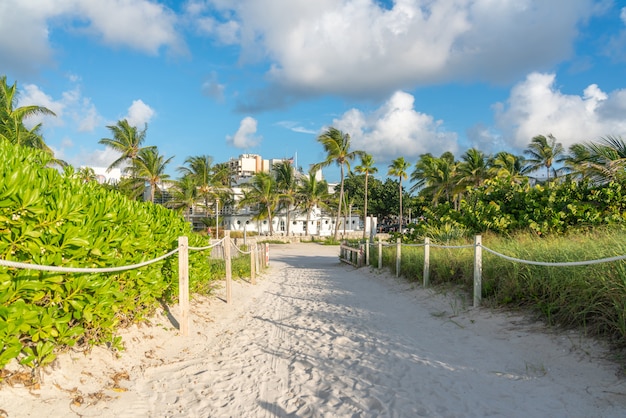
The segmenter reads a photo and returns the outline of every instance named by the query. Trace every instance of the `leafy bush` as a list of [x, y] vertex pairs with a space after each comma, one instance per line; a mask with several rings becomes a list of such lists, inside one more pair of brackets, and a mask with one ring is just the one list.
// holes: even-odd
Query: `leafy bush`
[[[77, 267], [109, 267], [135, 264], [158, 257], [176, 248], [179, 235], [188, 235], [192, 246], [207, 245], [202, 238], [191, 234], [189, 224], [171, 211], [161, 206], [129, 200], [117, 193], [106, 190], [94, 182], [84, 183], [74, 176], [71, 167], [63, 173], [45, 166], [51, 157], [39, 151], [17, 147], [0, 140], [0, 259], [50, 266]], [[0, 369], [14, 358], [31, 367], [43, 366], [53, 360], [55, 348], [60, 346], [89, 345], [106, 343], [121, 348], [119, 339], [114, 336], [117, 328], [143, 318], [159, 306], [159, 301], [169, 301], [177, 295], [177, 256], [138, 269], [108, 274], [69, 274], [0, 267]], [[189, 259], [192, 291], [207, 279], [207, 272], [199, 266], [206, 264], [206, 257], [199, 253], [191, 253]]]

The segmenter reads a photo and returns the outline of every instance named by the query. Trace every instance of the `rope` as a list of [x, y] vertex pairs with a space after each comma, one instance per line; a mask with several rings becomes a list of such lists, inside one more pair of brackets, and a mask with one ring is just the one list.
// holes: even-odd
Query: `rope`
[[252, 250], [245, 252], [242, 250], [231, 241], [231, 245], [240, 253], [245, 255], [253, 253], [252, 252]]
[[106, 273], [124, 271], [143, 267], [160, 261], [178, 252], [178, 247], [168, 253], [152, 260], [150, 260], [137, 264], [123, 266], [104, 268], [78, 268], [70, 267], [48, 266], [10, 261], [4, 260], [0, 260], [0, 266], [35, 270], [42, 271], [47, 271], [67, 273]]
[[432, 247], [437, 248], [442, 248], [457, 249], [472, 248], [476, 246], [472, 244], [470, 245], [464, 245], [454, 246], [444, 245], [432, 244], [428, 244]]
[[222, 238], [222, 239], [213, 244], [203, 247], [188, 247], [189, 250], [196, 251], [201, 251], [205, 250], [210, 249], [223, 243], [223, 242], [225, 238]]
[[570, 262], [548, 262], [532, 261], [520, 259], [504, 255], [486, 247], [481, 245], [482, 248], [491, 253], [495, 255], [510, 261], [533, 265], [546, 266], [566, 267], [569, 266], [580, 266], [604, 263], [609, 262], [622, 260], [626, 259], [626, 255], [617, 256], [600, 259], [584, 261]]

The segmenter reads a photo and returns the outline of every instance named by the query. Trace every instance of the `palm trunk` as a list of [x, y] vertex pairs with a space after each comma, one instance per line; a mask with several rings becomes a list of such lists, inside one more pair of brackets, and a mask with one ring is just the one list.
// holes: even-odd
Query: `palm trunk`
[[310, 211], [307, 211], [307, 215], [305, 229], [305, 236], [309, 236], [309, 232], [310, 218]]
[[268, 216], [269, 228], [270, 236], [273, 236], [273, 232], [272, 219], [271, 210], [268, 206]]
[[402, 181], [400, 177], [399, 182], [399, 194], [400, 192], [399, 201], [400, 205], [399, 222], [399, 232], [402, 233], [403, 221], [403, 216], [402, 197], [402, 184], [401, 186]]
[[343, 202], [344, 186], [344, 168], [342, 163], [340, 174], [341, 172], [340, 193], [339, 202], [335, 225], [334, 240], [337, 241], [338, 239], [338, 233], [339, 223], [341, 212], [341, 206]]
[[[368, 202], [368, 174], [366, 171], [365, 178], [365, 194], [364, 211], [364, 215], [363, 219], [364, 223], [363, 230], [363, 238], [365, 241], [366, 237], [367, 216]], [[370, 223], [370, 227], [371, 229], [371, 225]]]

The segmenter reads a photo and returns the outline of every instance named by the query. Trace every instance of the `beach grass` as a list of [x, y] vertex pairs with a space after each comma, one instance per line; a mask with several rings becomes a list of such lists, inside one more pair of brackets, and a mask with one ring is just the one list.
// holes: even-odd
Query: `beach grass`
[[[535, 266], [507, 260], [483, 250], [482, 273], [482, 303], [487, 306], [530, 309], [551, 325], [582, 328], [587, 334], [607, 338], [621, 347], [626, 347], [626, 260], [572, 267]], [[557, 236], [541, 237], [531, 233], [521, 233], [506, 237], [488, 234], [482, 236], [482, 245], [504, 255], [525, 260], [549, 262], [573, 262], [594, 260], [626, 254], [626, 231], [619, 228], [602, 228], [591, 231], [579, 231]], [[439, 248], [431, 247], [429, 284], [435, 286], [454, 284], [471, 293], [473, 284], [474, 258], [474, 248]], [[424, 263], [424, 247], [402, 245], [400, 275], [412, 281], [422, 282]], [[396, 272], [396, 245], [383, 246], [383, 265]], [[472, 239], [459, 239], [452, 242], [438, 244], [457, 245], [474, 244]], [[371, 266], [378, 266], [377, 251], [371, 251]]]

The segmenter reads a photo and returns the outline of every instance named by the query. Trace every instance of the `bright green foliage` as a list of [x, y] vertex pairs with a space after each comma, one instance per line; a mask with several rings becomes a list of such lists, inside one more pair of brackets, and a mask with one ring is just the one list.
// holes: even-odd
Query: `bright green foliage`
[[480, 187], [467, 189], [458, 211], [445, 204], [423, 208], [425, 222], [419, 225], [409, 240], [419, 240], [428, 234], [424, 232], [431, 228], [438, 228], [447, 223], [466, 230], [470, 233], [483, 233], [489, 231], [504, 234], [520, 231], [531, 230], [540, 235], [565, 232], [572, 228], [583, 228], [626, 223], [626, 187], [622, 184], [615, 182], [593, 187], [584, 181], [576, 182], [551, 183], [544, 185], [529, 186], [528, 181], [512, 182], [501, 178], [489, 179]]
[[[178, 236], [188, 235], [191, 246], [206, 246], [201, 237], [190, 234], [190, 225], [173, 212], [161, 206], [129, 200], [115, 192], [109, 191], [94, 182], [83, 182], [69, 167], [63, 174], [45, 166], [51, 157], [43, 152], [15, 146], [5, 141], [0, 141], [0, 259], [52, 266], [75, 267], [109, 267], [130, 265], [153, 259], [176, 248]], [[67, 274], [0, 267], [0, 369], [15, 357], [24, 364], [34, 367], [43, 366], [54, 359], [54, 349], [59, 346], [88, 345], [107, 343], [120, 345], [114, 334], [118, 327], [143, 318], [159, 306], [159, 301], [168, 301], [177, 294], [177, 276], [178, 260], [175, 256], [139, 269], [107, 274]], [[206, 263], [206, 255], [191, 252], [190, 257], [190, 272], [192, 291], [200, 287], [208, 272], [199, 266]]]

